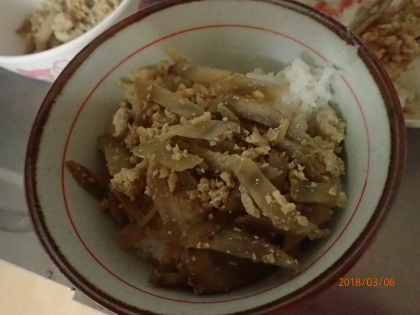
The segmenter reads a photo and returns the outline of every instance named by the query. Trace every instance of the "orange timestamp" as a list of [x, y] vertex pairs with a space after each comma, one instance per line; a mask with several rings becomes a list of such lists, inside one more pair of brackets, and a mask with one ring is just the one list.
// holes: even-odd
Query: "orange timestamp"
[[387, 287], [391, 287], [395, 286], [395, 282], [394, 278], [339, 278], [339, 286], [342, 287], [365, 287], [363, 286], [370, 287], [381, 287], [379, 286]]

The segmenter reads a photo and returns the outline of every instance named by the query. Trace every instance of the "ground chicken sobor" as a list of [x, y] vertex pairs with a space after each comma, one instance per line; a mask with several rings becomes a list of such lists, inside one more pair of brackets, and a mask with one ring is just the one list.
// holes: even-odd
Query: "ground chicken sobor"
[[278, 73], [265, 75], [260, 69], [246, 76], [219, 69], [196, 65], [171, 52], [175, 63], [162, 62], [155, 68], [136, 70], [120, 80], [121, 87], [125, 90], [126, 100], [119, 106], [105, 135], [99, 138], [99, 148], [104, 153], [110, 179], [110, 183], [74, 162], [68, 162], [68, 167], [78, 182], [89, 192], [101, 201], [101, 209], [115, 218], [120, 228], [120, 246], [124, 249], [140, 249], [151, 265], [150, 281], [158, 286], [169, 287], [191, 286], [196, 294], [208, 294], [225, 292], [256, 281], [274, 269], [281, 267], [285, 272], [302, 270], [298, 258], [306, 253], [300, 249], [302, 244], [330, 235], [326, 224], [335, 211], [346, 206], [347, 199], [340, 178], [346, 169], [339, 155], [344, 137], [345, 124], [328, 105], [331, 96], [329, 80], [336, 73], [333, 68], [313, 69], [299, 59]]

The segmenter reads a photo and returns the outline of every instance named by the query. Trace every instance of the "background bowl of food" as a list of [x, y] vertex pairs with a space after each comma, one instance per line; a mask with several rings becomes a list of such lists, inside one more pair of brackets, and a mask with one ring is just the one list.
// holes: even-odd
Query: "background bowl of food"
[[419, 35], [420, 19], [418, 15], [420, 8], [420, 3], [413, 0], [364, 0], [360, 1], [346, 0], [336, 1], [311, 1], [307, 3], [334, 18], [357, 34], [366, 45], [382, 63], [394, 84], [399, 96], [405, 115], [407, 127], [420, 128], [420, 90], [418, 82], [420, 78], [420, 44]]
[[354, 265], [378, 231], [393, 206], [405, 158], [405, 125], [397, 94], [380, 63], [358, 38], [324, 14], [294, 2], [221, 0], [217, 1], [167, 1], [140, 11], [114, 26], [97, 38], [72, 60], [51, 88], [35, 120], [28, 146], [25, 175], [27, 199], [34, 228], [49, 256], [78, 289], [103, 306], [119, 314], [230, 314], [234, 313], [259, 314], [285, 309], [327, 288]]
[[75, 55], [93, 39], [116, 22], [136, 11], [141, 1], [137, 0], [96, 0], [92, 1], [80, 0], [69, 1], [65, 0], [20, 0], [18, 1], [3, 1], [0, 16], [0, 27], [2, 34], [0, 41], [0, 66], [14, 72], [33, 78], [52, 82]]

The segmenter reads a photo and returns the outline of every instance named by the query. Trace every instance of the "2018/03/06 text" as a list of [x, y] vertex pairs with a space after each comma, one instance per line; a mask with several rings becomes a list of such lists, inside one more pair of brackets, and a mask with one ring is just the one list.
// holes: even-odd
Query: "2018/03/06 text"
[[343, 287], [347, 287], [351, 286], [356, 287], [365, 287], [363, 286], [372, 287], [378, 287], [382, 286], [387, 287], [391, 287], [395, 286], [395, 282], [394, 278], [340, 278], [339, 281], [339, 286]]

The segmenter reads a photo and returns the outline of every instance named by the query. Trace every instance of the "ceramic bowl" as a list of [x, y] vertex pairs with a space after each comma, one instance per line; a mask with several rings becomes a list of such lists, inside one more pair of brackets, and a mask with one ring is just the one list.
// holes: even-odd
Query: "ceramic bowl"
[[[68, 66], [55, 82], [44, 101], [35, 121], [28, 145], [25, 175], [27, 199], [34, 228], [44, 248], [54, 262], [79, 290], [103, 306], [118, 314], [212, 315], [229, 314], [263, 314], [277, 310], [284, 310], [332, 285], [356, 263], [382, 225], [394, 202], [399, 185], [406, 154], [405, 129], [402, 111], [392, 84], [376, 59], [353, 34], [325, 15], [296, 2], [235, 0], [189, 1], [175, 0], [163, 2], [136, 13], [105, 32], [85, 48]], [[346, 172], [345, 187], [349, 200], [348, 207], [336, 212], [330, 226], [332, 233], [329, 238], [313, 244], [302, 261], [305, 271], [297, 276], [276, 273], [254, 284], [230, 293], [212, 296], [195, 296], [189, 292], [161, 289], [148, 283], [148, 265], [130, 252], [119, 250], [116, 240], [117, 229], [98, 209], [98, 204], [79, 187], [63, 165], [66, 160], [74, 160], [99, 172], [100, 159], [96, 146], [97, 137], [103, 133], [113, 114], [124, 97], [123, 91], [116, 83], [118, 78], [136, 68], [156, 64], [167, 57], [162, 50], [168, 46], [187, 58], [198, 63], [246, 73], [259, 66], [268, 71], [277, 71], [298, 57], [318, 66], [333, 65], [344, 73], [333, 81], [333, 104], [347, 124], [345, 147]], [[351, 58], [346, 58], [349, 46], [357, 46], [358, 52]]]
[[22, 75], [36, 79], [53, 82], [73, 57], [93, 39], [108, 28], [120, 20], [137, 10], [140, 4], [141, 0], [124, 0], [110, 15], [89, 31], [69, 42], [49, 50], [37, 53], [29, 54], [24, 54], [25, 50], [25, 45], [23, 40], [16, 32], [26, 17], [37, 9], [41, 5], [44, 0], [9, 0], [1, 2], [2, 8], [0, 11], [0, 28], [2, 36], [0, 38], [0, 67], [4, 68]]

